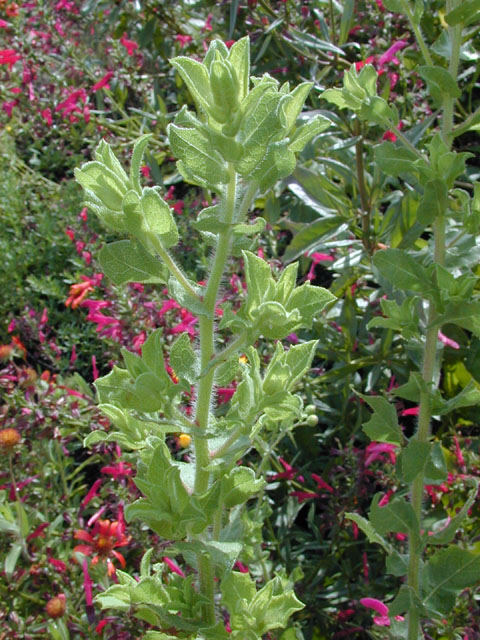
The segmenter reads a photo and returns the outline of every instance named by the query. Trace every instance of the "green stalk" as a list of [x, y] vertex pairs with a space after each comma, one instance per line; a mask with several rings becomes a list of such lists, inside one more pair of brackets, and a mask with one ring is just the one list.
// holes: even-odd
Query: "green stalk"
[[[233, 166], [229, 165], [230, 180], [227, 186], [224, 200], [226, 229], [219, 234], [216, 251], [209, 277], [204, 299], [205, 315], [201, 315], [199, 319], [200, 355], [201, 370], [204, 371], [215, 354], [214, 335], [215, 309], [221, 280], [229, 254], [232, 231], [231, 225], [235, 217], [235, 213], [237, 193], [237, 176]], [[195, 477], [194, 492], [202, 495], [209, 487], [210, 473], [206, 468], [210, 461], [210, 457], [207, 439], [204, 435], [208, 427], [215, 371], [213, 367], [200, 379], [197, 388], [197, 402], [195, 420], [200, 432], [193, 435], [195, 454]], [[215, 625], [214, 578], [213, 567], [209, 556], [199, 553], [197, 558], [201, 593], [209, 600], [203, 611], [204, 621], [209, 625]]]
[[402, 6], [407, 17], [414, 32], [417, 42], [425, 60], [426, 64], [432, 66], [433, 62], [429, 51], [420, 29], [419, 24], [415, 21], [414, 16], [412, 12], [409, 0], [401, 0]]
[[[437, 316], [437, 312], [434, 301], [430, 301], [428, 309], [427, 326], [424, 349], [424, 357], [422, 375], [427, 390], [421, 392], [418, 425], [415, 439], [420, 442], [429, 442], [431, 433], [431, 393], [434, 381], [439, 326], [432, 326]], [[407, 578], [407, 584], [419, 596], [421, 550], [418, 543], [409, 538], [409, 564]], [[445, 262], [446, 244], [445, 235], [445, 211], [434, 222], [434, 262], [442, 266]], [[415, 478], [411, 487], [411, 503], [418, 521], [418, 533], [420, 538], [422, 527], [422, 500], [424, 488], [424, 474], [422, 470]], [[446, 97], [443, 102], [442, 134], [446, 144], [451, 147], [454, 112], [454, 99]], [[449, 27], [450, 36], [452, 44], [452, 55], [448, 70], [456, 81], [458, 71], [462, 26]], [[413, 608], [408, 615], [408, 640], [417, 640], [421, 632], [419, 612]], [[458, 0], [447, 0], [447, 11], [451, 10], [458, 4]]]

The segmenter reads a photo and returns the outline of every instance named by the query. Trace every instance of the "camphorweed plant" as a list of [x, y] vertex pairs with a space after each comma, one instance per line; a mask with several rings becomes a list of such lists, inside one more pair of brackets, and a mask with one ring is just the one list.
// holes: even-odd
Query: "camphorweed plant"
[[[296, 287], [297, 264], [288, 266], [275, 281], [268, 264], [249, 250], [252, 235], [261, 231], [266, 223], [261, 217], [250, 223], [246, 217], [256, 194], [265, 192], [294, 170], [297, 154], [311, 138], [329, 126], [329, 120], [319, 115], [297, 129], [296, 122], [312, 84], [306, 82], [291, 90], [268, 75], [250, 78], [249, 41], [246, 37], [229, 48], [218, 39], [212, 43], [202, 63], [183, 56], [172, 60], [196, 102], [197, 114], [183, 108], [168, 129], [170, 145], [185, 180], [217, 194], [217, 203], [203, 210], [193, 225], [214, 248], [208, 279], [203, 287], [190, 280], [168, 251], [179, 239], [173, 216], [158, 187], [142, 188], [139, 180], [141, 159], [150, 136], [144, 136], [135, 143], [129, 175], [103, 140], [95, 151], [95, 159], [76, 170], [76, 178], [85, 190], [87, 204], [108, 227], [129, 237], [107, 245], [99, 255], [104, 272], [118, 285], [129, 281], [167, 284], [170, 297], [199, 318], [199, 341], [193, 347], [187, 333], [181, 334], [171, 347], [168, 359], [176, 377], [174, 382], [166, 369], [160, 330], [154, 331], [143, 345], [141, 357], [124, 350], [125, 369], [117, 367], [96, 382], [100, 405], [117, 430], [107, 435], [139, 453], [135, 482], [143, 496], [125, 509], [127, 520], [140, 519], [169, 544], [162, 552], [163, 557], [182, 555], [190, 569], [186, 575], [180, 570], [163, 580], [164, 563], [151, 564], [152, 549], [144, 554], [139, 579], [118, 571], [119, 582], [97, 597], [103, 608], [136, 609], [136, 614], [159, 630], [146, 633], [148, 639], [188, 638], [256, 640], [272, 629], [285, 627], [289, 616], [303, 606], [294, 594], [292, 579], [278, 574], [258, 588], [252, 576], [234, 569], [234, 564], [262, 528], [246, 504], [265, 486], [260, 470], [238, 464], [264, 431], [284, 432], [302, 412], [302, 401], [291, 390], [309, 369], [317, 341], [298, 344], [285, 351], [280, 341], [295, 330], [308, 326], [333, 296], [324, 289], [306, 284]], [[232, 335], [224, 349], [216, 348], [216, 313], [222, 276], [230, 256], [243, 256], [247, 293], [239, 310], [224, 308], [218, 328]], [[165, 433], [184, 432], [193, 439], [194, 455], [191, 462], [176, 462], [165, 443]], [[225, 416], [214, 415], [214, 386], [228, 383], [236, 377], [240, 379]], [[255, 344], [259, 337], [276, 341], [274, 354], [262, 375]], [[191, 416], [181, 408], [186, 392], [196, 400]], [[108, 436], [97, 432], [87, 438], [87, 445]]]
[[[377, 73], [372, 65], [365, 65], [359, 73], [353, 68], [345, 73], [343, 89], [327, 89], [322, 96], [342, 109], [350, 109], [362, 125], [377, 125], [393, 132], [397, 142], [383, 142], [375, 148], [375, 160], [379, 169], [403, 190], [409, 222], [395, 246], [374, 251], [372, 262], [375, 276], [388, 295], [380, 299], [382, 315], [370, 321], [369, 326], [396, 332], [404, 339], [409, 360], [419, 364], [419, 370], [412, 370], [407, 383], [392, 391], [392, 397], [405, 399], [418, 405], [418, 426], [413, 436], [407, 439], [399, 424], [395, 407], [386, 397], [361, 395], [374, 411], [364, 430], [372, 440], [397, 446], [399, 489], [393, 496], [377, 494], [373, 499], [368, 520], [357, 514], [349, 514], [370, 540], [382, 546], [387, 555], [387, 571], [403, 580], [399, 592], [389, 607], [377, 601], [365, 602], [380, 612], [385, 637], [412, 640], [423, 638], [422, 622], [442, 622], [453, 610], [457, 596], [464, 588], [478, 584], [480, 572], [480, 550], [478, 545], [453, 544], [476, 497], [478, 484], [472, 477], [469, 496], [462, 508], [449, 514], [427, 513], [424, 507], [425, 485], [439, 485], [447, 479], [447, 464], [442, 446], [431, 437], [432, 418], [440, 419], [451, 412], [480, 404], [479, 381], [469, 374], [470, 380], [456, 396], [446, 398], [439, 386], [442, 363], [443, 343], [452, 344], [439, 330], [448, 324], [463, 334], [465, 342], [478, 342], [480, 303], [478, 281], [480, 206], [480, 185], [460, 178], [470, 173], [465, 163], [473, 155], [454, 149], [455, 138], [479, 127], [480, 109], [466, 116], [460, 81], [474, 73], [475, 65], [460, 75], [459, 65], [478, 30], [479, 2], [448, 0], [445, 9], [445, 28], [433, 46], [428, 46], [420, 29], [424, 2], [414, 2], [414, 8], [408, 0], [389, 0], [385, 3], [390, 10], [407, 15], [424, 61], [416, 69], [426, 85], [428, 99], [436, 112], [436, 130], [428, 131], [432, 120], [404, 132], [398, 130], [399, 118], [396, 108], [377, 94]], [[392, 532], [408, 536], [408, 549], [400, 550], [393, 544]], [[398, 225], [400, 220], [378, 221], [375, 231]], [[456, 112], [463, 115], [463, 121], [456, 122]]]

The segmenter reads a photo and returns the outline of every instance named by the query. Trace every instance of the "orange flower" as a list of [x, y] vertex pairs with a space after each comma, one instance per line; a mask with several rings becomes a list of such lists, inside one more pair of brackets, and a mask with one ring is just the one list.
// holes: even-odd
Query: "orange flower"
[[19, 431], [13, 428], [7, 428], [0, 431], [0, 448], [8, 451], [12, 449], [19, 443], [21, 439], [21, 435]]
[[93, 285], [89, 279], [87, 279], [82, 282], [74, 284], [70, 286], [69, 295], [65, 303], [68, 308], [69, 305], [73, 309], [77, 308], [86, 297], [88, 293], [94, 290]]
[[130, 541], [130, 537], [125, 536], [123, 529], [123, 524], [118, 521], [111, 522], [108, 520], [97, 520], [94, 525], [91, 533], [85, 530], [77, 530], [74, 535], [75, 539], [83, 541], [88, 544], [83, 544], [75, 546], [73, 550], [89, 556], [93, 555], [92, 560], [92, 564], [96, 564], [100, 561], [106, 560], [108, 565], [108, 575], [115, 575], [115, 568], [110, 557], [112, 555], [118, 560], [124, 569], [126, 563], [122, 554], [115, 550], [118, 547], [126, 546]]

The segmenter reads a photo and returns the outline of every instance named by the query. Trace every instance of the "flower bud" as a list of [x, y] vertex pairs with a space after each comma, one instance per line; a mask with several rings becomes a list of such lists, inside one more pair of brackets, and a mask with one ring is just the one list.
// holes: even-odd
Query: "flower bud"
[[60, 594], [52, 598], [48, 601], [45, 608], [48, 617], [54, 619], [59, 618], [63, 616], [66, 610], [66, 598], [64, 594]]

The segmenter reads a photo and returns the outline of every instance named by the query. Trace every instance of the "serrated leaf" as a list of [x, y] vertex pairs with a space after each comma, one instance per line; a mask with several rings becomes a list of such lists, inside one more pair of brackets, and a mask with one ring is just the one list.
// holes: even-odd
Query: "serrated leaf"
[[401, 461], [403, 480], [408, 483], [411, 483], [419, 473], [423, 473], [432, 449], [432, 444], [427, 442], [420, 442], [416, 440], [410, 440], [407, 446], [402, 451]]
[[394, 497], [383, 507], [378, 506], [382, 494], [376, 494], [373, 500], [369, 513], [371, 523], [374, 528], [381, 536], [391, 532], [408, 534], [417, 544], [419, 541], [419, 526], [417, 517], [413, 509], [412, 505], [403, 498], [398, 497]]
[[111, 279], [114, 284], [119, 285], [129, 282], [148, 283], [166, 283], [168, 276], [168, 271], [165, 266], [145, 250], [139, 243], [129, 240], [121, 240], [104, 246], [100, 252], [99, 257], [99, 261], [106, 276]]
[[400, 445], [403, 439], [403, 435], [398, 422], [397, 412], [393, 404], [381, 396], [369, 396], [357, 393], [360, 397], [371, 406], [374, 412], [369, 421], [363, 424], [362, 427], [367, 436], [373, 441], [382, 442]]
[[345, 518], [351, 520], [357, 524], [360, 529], [368, 538], [369, 542], [379, 544], [387, 553], [391, 553], [393, 549], [389, 542], [375, 530], [371, 523], [365, 518], [356, 513], [351, 513], [349, 512], [345, 514]]
[[299, 287], [295, 288], [290, 297], [286, 305], [286, 310], [289, 312], [298, 309], [301, 316], [301, 325], [308, 328], [311, 328], [313, 320], [317, 315], [323, 311], [328, 304], [335, 301], [336, 297], [324, 288], [310, 285], [308, 282]]
[[463, 589], [478, 584], [480, 577], [480, 554], [453, 546], [438, 551], [426, 561], [422, 574], [423, 580], [424, 603], [428, 610], [447, 615], [452, 611], [457, 597]]
[[271, 269], [268, 263], [259, 257], [248, 251], [242, 252], [245, 266], [245, 273], [248, 295], [247, 301], [249, 312], [257, 308], [264, 300], [269, 298], [273, 293], [275, 286], [273, 278], [271, 274]]
[[290, 150], [296, 153], [301, 152], [308, 143], [314, 138], [332, 125], [332, 121], [328, 118], [319, 114], [307, 122], [296, 129], [290, 140], [289, 147]]

